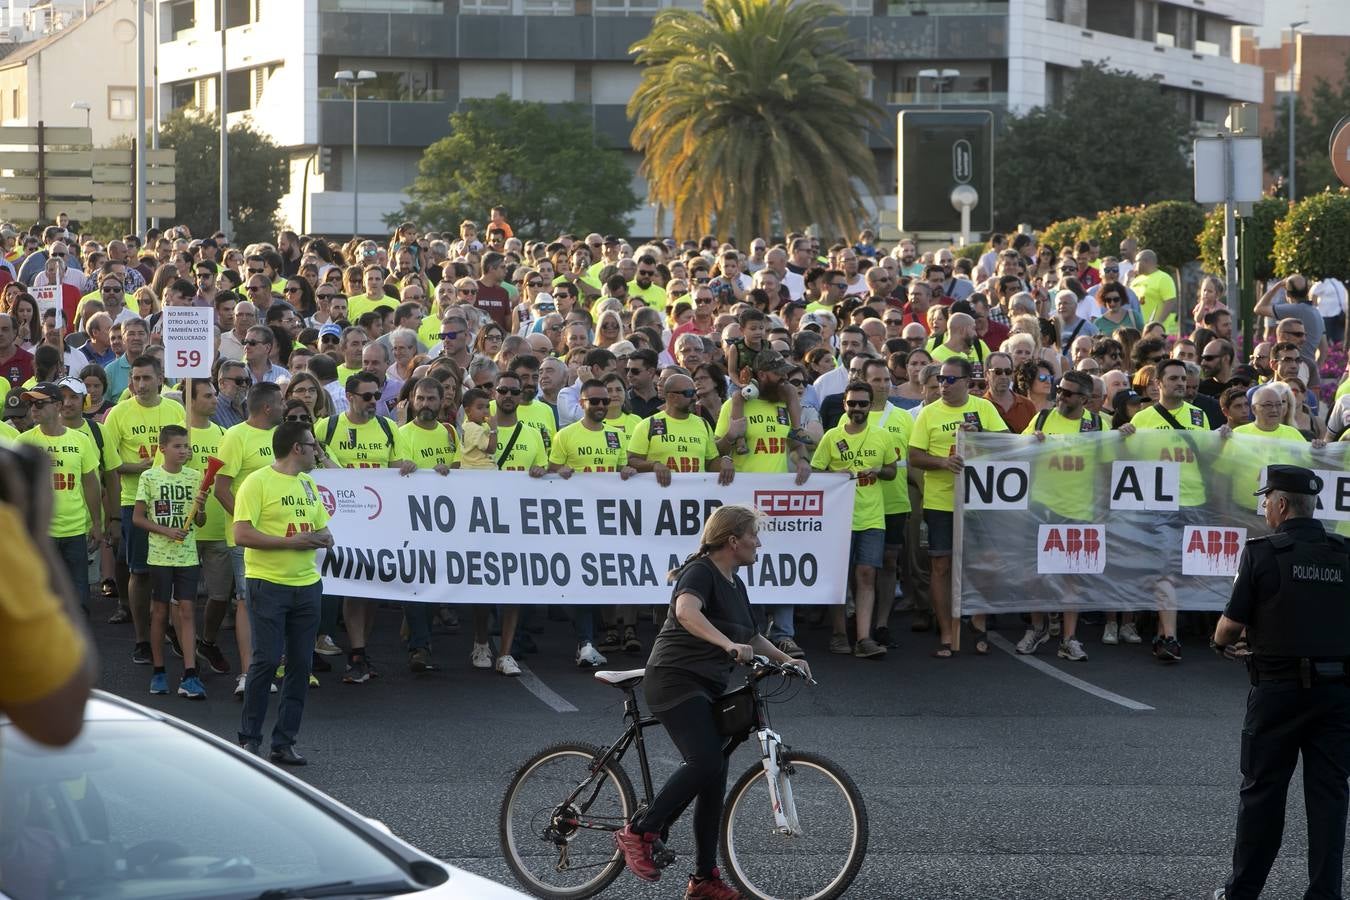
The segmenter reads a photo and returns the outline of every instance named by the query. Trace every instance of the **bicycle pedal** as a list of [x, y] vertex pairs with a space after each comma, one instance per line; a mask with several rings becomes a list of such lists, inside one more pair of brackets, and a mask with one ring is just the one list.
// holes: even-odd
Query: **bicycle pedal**
[[658, 850], [653, 850], [653, 861], [656, 866], [661, 869], [665, 869], [674, 863], [678, 856], [672, 851], [663, 848]]

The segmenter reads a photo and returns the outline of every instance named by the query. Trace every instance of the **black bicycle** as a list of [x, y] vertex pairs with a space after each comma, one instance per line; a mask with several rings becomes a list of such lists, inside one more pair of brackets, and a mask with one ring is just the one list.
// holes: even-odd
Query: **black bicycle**
[[[787, 680], [802, 677], [798, 669], [756, 656], [745, 685], [723, 696], [715, 706], [729, 757], [743, 742], [756, 740], [761, 759], [736, 779], [730, 790], [719, 829], [725, 871], [743, 894], [764, 900], [830, 900], [844, 894], [862, 866], [868, 843], [868, 818], [861, 793], [845, 770], [823, 755], [789, 748], [770, 726], [767, 704], [789, 688]], [[635, 692], [646, 670], [595, 672], [596, 679], [624, 691], [624, 733], [606, 748], [579, 742], [558, 743], [537, 753], [517, 770], [508, 786], [500, 808], [499, 833], [507, 863], [521, 884], [536, 896], [566, 900], [595, 896], [612, 883], [626, 867], [611, 835], [629, 823], [639, 809], [632, 782], [620, 763], [627, 750], [636, 747], [646, 807], [655, 795], [642, 731], [659, 721], [640, 713]], [[663, 869], [675, 860], [662, 839], [654, 856]], [[761, 682], [774, 675], [776, 686], [762, 690]]]

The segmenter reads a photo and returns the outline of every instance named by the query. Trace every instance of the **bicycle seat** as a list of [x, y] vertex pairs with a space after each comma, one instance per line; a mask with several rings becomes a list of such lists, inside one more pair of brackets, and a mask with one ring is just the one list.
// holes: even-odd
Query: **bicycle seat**
[[595, 671], [594, 676], [597, 680], [623, 690], [635, 688], [642, 680], [645, 674], [645, 668], [622, 671]]

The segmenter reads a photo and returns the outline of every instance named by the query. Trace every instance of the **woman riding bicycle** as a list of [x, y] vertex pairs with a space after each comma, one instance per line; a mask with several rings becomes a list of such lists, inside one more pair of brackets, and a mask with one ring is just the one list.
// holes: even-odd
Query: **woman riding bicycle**
[[693, 800], [696, 871], [691, 875], [685, 900], [735, 900], [742, 895], [722, 881], [716, 862], [718, 828], [726, 791], [727, 761], [713, 711], [713, 699], [726, 692], [734, 662], [747, 663], [757, 654], [797, 668], [810, 678], [807, 662], [789, 657], [757, 632], [745, 585], [735, 570], [753, 563], [757, 557], [759, 514], [747, 506], [728, 505], [717, 508], [705, 523], [699, 549], [678, 570], [667, 619], [654, 642], [646, 668], [644, 690], [648, 706], [667, 731], [684, 761], [645, 811], [614, 835], [629, 870], [644, 881], [658, 881], [661, 873], [653, 859], [653, 843]]

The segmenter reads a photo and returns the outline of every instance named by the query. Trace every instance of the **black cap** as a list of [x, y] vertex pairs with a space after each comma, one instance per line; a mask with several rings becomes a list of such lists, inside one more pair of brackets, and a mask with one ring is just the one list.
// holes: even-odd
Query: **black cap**
[[1257, 497], [1273, 491], [1303, 495], [1317, 495], [1322, 490], [1323, 482], [1313, 471], [1303, 467], [1290, 465], [1271, 465], [1266, 468], [1266, 484], [1254, 493]]
[[752, 367], [754, 371], [763, 372], [784, 372], [790, 369], [792, 365], [776, 350], [762, 350], [755, 356]]
[[22, 398], [27, 401], [40, 400], [47, 400], [62, 401], [62, 396], [59, 384], [51, 382], [38, 382], [31, 387], [22, 391]]
[[18, 391], [9, 394], [5, 401], [3, 413], [3, 418], [14, 418], [18, 419], [27, 416], [30, 408], [28, 402], [24, 400]]
[[603, 244], [608, 245], [617, 245], [621, 243], [620, 239], [616, 236], [612, 235], [608, 235], [603, 238]]
[[1252, 366], [1244, 364], [1234, 367], [1232, 370], [1230, 379], [1225, 383], [1225, 386], [1250, 386], [1259, 380], [1259, 374], [1256, 369]]

